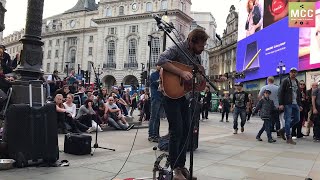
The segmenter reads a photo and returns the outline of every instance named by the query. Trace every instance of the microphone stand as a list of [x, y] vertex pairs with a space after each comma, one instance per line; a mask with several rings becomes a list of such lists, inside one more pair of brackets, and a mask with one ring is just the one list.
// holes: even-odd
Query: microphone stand
[[[192, 180], [193, 174], [194, 144], [194, 140], [195, 136], [198, 131], [198, 129], [195, 125], [196, 121], [197, 120], [195, 116], [192, 116], [196, 110], [195, 107], [196, 103], [197, 103], [195, 95], [196, 77], [197, 74], [200, 74], [212, 88], [216, 91], [218, 91], [218, 89], [208, 78], [203, 72], [199, 70], [198, 64], [194, 61], [192, 57], [189, 56], [171, 36], [170, 33], [175, 28], [167, 23], [164, 23], [157, 21], [157, 24], [159, 29], [164, 31], [164, 32], [172, 41], [178, 48], [188, 60], [193, 67], [192, 74], [193, 74], [192, 81], [192, 96], [190, 99], [189, 104], [189, 108], [191, 108], [191, 112], [189, 112], [189, 116], [191, 120], [191, 127], [188, 132], [189, 135], [191, 131], [192, 132], [192, 136], [190, 142], [191, 145], [190, 150], [190, 166], [189, 168], [190, 176], [189, 180]], [[183, 148], [187, 148], [186, 146]], [[171, 176], [172, 180], [173, 176]], [[187, 145], [188, 147], [188, 144], [184, 144]]]
[[[98, 106], [99, 108], [102, 98], [102, 90], [99, 83], [100, 82], [99, 79], [98, 74], [97, 74], [95, 69], [94, 67], [94, 63], [92, 62], [90, 63], [91, 65], [95, 75], [95, 80], [96, 78], [95, 82], [98, 89]], [[108, 148], [99, 146], [98, 143], [98, 127], [99, 125], [97, 124], [96, 132], [95, 137], [95, 143], [92, 148], [94, 149], [92, 151], [91, 154], [92, 157], [94, 153], [97, 148], [113, 151], [115, 151], [115, 149]]]

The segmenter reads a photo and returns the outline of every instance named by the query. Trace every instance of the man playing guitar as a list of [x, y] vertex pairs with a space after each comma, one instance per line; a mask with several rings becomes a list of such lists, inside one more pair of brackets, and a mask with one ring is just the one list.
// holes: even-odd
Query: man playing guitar
[[[164, 99], [164, 106], [169, 124], [170, 141], [169, 142], [169, 152], [170, 166], [174, 171], [173, 180], [184, 180], [189, 179], [189, 171], [185, 168], [186, 154], [188, 145], [186, 143], [189, 129], [190, 125], [190, 119], [188, 116], [188, 111], [189, 111], [187, 98], [185, 96], [175, 99], [165, 96]], [[191, 63], [183, 54], [175, 44], [174, 46], [170, 47], [164, 52], [160, 55], [158, 63], [163, 69], [165, 71], [172, 73], [186, 81], [190, 81], [193, 75], [190, 71], [186, 71], [182, 70], [175, 66], [172, 62], [175, 61], [187, 65], [191, 65]], [[187, 39], [183, 42], [178, 44], [183, 50], [193, 58], [195, 62], [199, 64], [201, 63], [200, 59], [201, 59], [200, 55], [204, 49], [206, 42], [209, 37], [204, 30], [197, 28], [190, 32]], [[176, 86], [173, 83], [172, 86]], [[198, 179], [193, 177], [192, 179]]]

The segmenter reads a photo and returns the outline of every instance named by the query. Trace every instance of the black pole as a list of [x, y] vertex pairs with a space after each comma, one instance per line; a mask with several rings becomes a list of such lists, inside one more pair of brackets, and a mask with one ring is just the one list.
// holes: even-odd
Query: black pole
[[80, 73], [80, 64], [78, 64], [78, 76]]
[[148, 66], [147, 81], [146, 86], [149, 87], [150, 87], [150, 78], [151, 64], [152, 60], [151, 62], [152, 54], [152, 43], [153, 37], [152, 35], [148, 35], [149, 37], [149, 43], [148, 41], [149, 49], [149, 61]]
[[[163, 51], [167, 50], [166, 49], [166, 34], [164, 31], [163, 40]], [[168, 14], [166, 10], [165, 15], [166, 17]]]
[[68, 77], [68, 64], [66, 64], [66, 77]]

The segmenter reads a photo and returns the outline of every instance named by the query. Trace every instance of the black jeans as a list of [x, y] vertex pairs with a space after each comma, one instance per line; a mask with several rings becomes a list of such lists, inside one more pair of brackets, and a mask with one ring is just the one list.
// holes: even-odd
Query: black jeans
[[258, 133], [256, 137], [259, 138], [260, 138], [263, 132], [266, 131], [267, 136], [268, 140], [272, 140], [271, 130], [272, 122], [270, 119], [266, 119], [265, 118], [264, 123], [262, 127]]
[[228, 117], [230, 109], [231, 108], [225, 108], [224, 106], [222, 113], [222, 119], [221, 120], [225, 119], [224, 118], [224, 115], [226, 115], [226, 119], [228, 122]]
[[280, 128], [280, 123], [279, 114], [279, 110], [274, 110], [271, 115], [271, 121], [272, 123], [271, 130], [275, 129], [274, 128], [275, 126], [276, 130], [279, 130]]
[[302, 130], [302, 124], [304, 120], [305, 115], [304, 111], [301, 111], [300, 114], [300, 121], [297, 123], [292, 127], [292, 131], [291, 135], [297, 137], [303, 137]]
[[203, 103], [202, 112], [202, 116], [203, 120], [204, 118], [208, 119], [208, 113], [210, 106], [210, 104], [208, 103], [204, 104]]
[[177, 99], [171, 99], [167, 97], [164, 97], [164, 107], [167, 117], [169, 124], [169, 132], [170, 136], [169, 147], [169, 156], [171, 168], [174, 169], [178, 167], [182, 167], [181, 168], [185, 166], [187, 147], [188, 146], [187, 142], [187, 138], [190, 125], [190, 120], [188, 115], [189, 113], [188, 102], [186, 98], [184, 97]]
[[246, 116], [247, 114], [247, 121], [249, 121], [252, 114], [252, 113], [251, 109], [249, 112], [247, 112]]

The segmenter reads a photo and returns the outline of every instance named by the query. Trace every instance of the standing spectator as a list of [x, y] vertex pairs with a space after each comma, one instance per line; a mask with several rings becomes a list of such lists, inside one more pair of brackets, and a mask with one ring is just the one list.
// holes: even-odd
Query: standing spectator
[[222, 120], [221, 118], [220, 122], [223, 122], [224, 116], [225, 114], [226, 116], [226, 122], [230, 122], [228, 121], [228, 117], [230, 109], [230, 98], [228, 93], [225, 93], [223, 98], [221, 102], [222, 102]]
[[130, 116], [132, 116], [135, 109], [137, 108], [137, 103], [138, 105], [137, 100], [137, 96], [138, 96], [136, 92], [133, 92], [135, 93], [131, 96], [130, 100], [131, 102], [131, 107]]
[[[298, 87], [299, 85], [298, 79], [297, 81], [296, 77], [297, 73], [297, 69], [293, 67], [293, 68], [290, 69], [289, 77], [285, 79], [284, 80], [281, 85], [280, 89], [279, 98], [279, 109], [281, 110], [285, 109], [284, 110], [285, 128], [283, 128], [278, 131], [280, 136], [285, 140], [287, 140], [287, 143], [295, 145], [297, 143], [292, 140], [291, 131], [291, 129], [294, 125], [300, 121], [300, 111], [302, 111], [301, 102], [300, 91]], [[284, 134], [286, 134], [286, 138], [285, 136]]]
[[122, 97], [122, 99], [126, 102], [126, 106], [125, 107], [127, 111], [128, 112], [129, 112], [131, 104], [130, 93], [129, 89], [127, 89], [123, 92]]
[[262, 131], [266, 131], [267, 136], [268, 140], [269, 143], [273, 143], [277, 141], [273, 139], [271, 133], [271, 129], [272, 123], [270, 118], [272, 117], [272, 113], [276, 108], [273, 101], [269, 98], [271, 92], [269, 89], [265, 89], [264, 92], [264, 97], [260, 99], [255, 110], [255, 113], [257, 113], [259, 109], [260, 111], [260, 116], [264, 123], [262, 127], [258, 133], [256, 137], [256, 138], [258, 141], [262, 141], [261, 136], [261, 134], [264, 132]]
[[159, 66], [157, 66], [157, 71], [153, 72], [150, 77], [151, 100], [151, 114], [149, 124], [149, 134], [148, 139], [149, 141], [158, 142], [158, 141], [160, 137], [159, 131], [160, 125], [160, 114], [163, 107], [163, 96], [161, 92], [160, 90], [159, 92], [159, 84], [160, 72], [159, 74], [161, 67]]
[[317, 89], [313, 91], [312, 96], [312, 108], [313, 114], [314, 132], [314, 141], [320, 141], [320, 118], [319, 114], [320, 110], [320, 90], [318, 87]]
[[11, 64], [11, 68], [14, 69], [19, 65], [20, 65], [20, 55], [21, 54], [17, 53], [14, 59]]
[[309, 107], [308, 103], [307, 105], [308, 99], [306, 91], [306, 86], [304, 81], [302, 79], [299, 84], [299, 90], [300, 88], [301, 97], [300, 95], [301, 101], [302, 111], [300, 111], [300, 121], [293, 126], [292, 129], [292, 136], [294, 139], [297, 138], [303, 138], [304, 136], [304, 134], [302, 132], [302, 126], [304, 122], [307, 118], [306, 118], [308, 110], [309, 112], [308, 105]]
[[318, 89], [318, 84], [317, 82], [313, 82], [311, 85], [311, 89], [307, 90], [307, 96], [309, 97], [308, 100], [309, 110], [308, 114], [308, 118], [307, 121], [308, 119], [306, 130], [306, 136], [309, 136], [310, 132], [310, 127], [311, 127], [313, 123], [312, 118], [311, 119], [313, 112], [312, 114], [313, 109], [312, 102], [312, 92]]
[[74, 82], [77, 82], [76, 75], [75, 77], [75, 72], [76, 71], [72, 70], [69, 75], [66, 79], [68, 85], [72, 85]]
[[210, 91], [210, 87], [207, 85], [205, 89], [203, 101], [202, 112], [202, 119], [208, 119], [208, 112], [210, 108], [212, 95]]
[[[271, 93], [269, 96], [269, 98], [273, 101], [276, 108], [277, 109], [272, 112], [271, 123], [272, 121], [272, 126], [271, 131], [275, 130], [274, 129], [274, 127], [276, 127], [276, 131], [278, 131], [280, 128], [280, 113], [278, 109], [279, 105], [279, 97], [278, 99], [279, 86], [275, 85], [274, 82], [274, 78], [273, 76], [269, 76], [267, 79], [267, 85], [263, 86], [260, 91], [258, 97], [259, 99], [263, 98], [264, 92], [267, 88], [268, 89], [272, 92]], [[279, 133], [277, 132], [277, 136], [279, 137]]]
[[1, 66], [3, 70], [3, 73], [6, 74], [10, 73], [12, 72], [11, 63], [11, 59], [9, 54], [5, 52], [6, 50], [5, 46], [4, 45], [0, 45], [0, 49], [2, 50], [2, 58], [0, 58], [1, 62]]
[[60, 77], [58, 76], [58, 72], [59, 71], [55, 70], [54, 69], [53, 74], [49, 75], [47, 79], [47, 82], [48, 86], [46, 86], [50, 88], [48, 88], [49, 90], [50, 96], [53, 96], [55, 92], [59, 89], [59, 87], [57, 83], [59, 81], [61, 81]]
[[244, 91], [243, 90], [243, 84], [241, 83], [235, 83], [236, 91], [233, 95], [233, 98], [231, 107], [231, 111], [233, 111], [234, 125], [233, 124], [234, 134], [237, 134], [238, 130], [238, 117], [240, 114], [241, 122], [241, 132], [244, 132], [244, 126], [246, 122], [246, 114], [249, 110], [248, 108], [249, 106], [248, 101], [249, 103], [248, 95], [249, 94]]
[[248, 104], [249, 108], [248, 106], [248, 111], [246, 115], [247, 115], [247, 121], [249, 121], [252, 114], [253, 104], [254, 104], [253, 97], [251, 93], [249, 93], [248, 96], [249, 101]]

